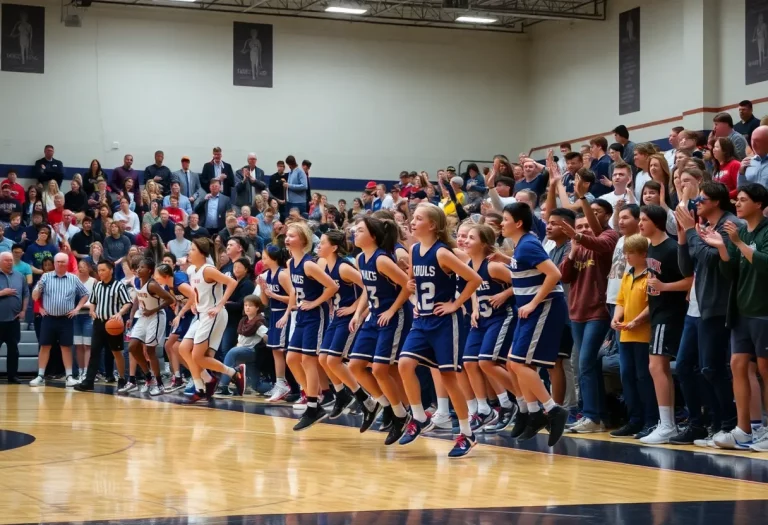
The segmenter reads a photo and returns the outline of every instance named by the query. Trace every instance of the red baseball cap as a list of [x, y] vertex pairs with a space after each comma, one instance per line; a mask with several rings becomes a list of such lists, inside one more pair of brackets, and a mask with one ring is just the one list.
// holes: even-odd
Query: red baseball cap
[[376, 189], [377, 185], [375, 181], [369, 181], [366, 185], [366, 190], [372, 190]]

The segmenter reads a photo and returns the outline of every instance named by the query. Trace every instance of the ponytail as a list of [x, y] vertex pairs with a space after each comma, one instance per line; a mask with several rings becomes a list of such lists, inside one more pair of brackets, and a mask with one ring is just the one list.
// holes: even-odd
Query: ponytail
[[366, 225], [366, 227], [374, 239], [377, 246], [386, 252], [393, 254], [395, 250], [395, 246], [399, 237], [399, 228], [394, 221], [387, 219], [380, 219], [373, 217], [365, 216], [359, 219]]

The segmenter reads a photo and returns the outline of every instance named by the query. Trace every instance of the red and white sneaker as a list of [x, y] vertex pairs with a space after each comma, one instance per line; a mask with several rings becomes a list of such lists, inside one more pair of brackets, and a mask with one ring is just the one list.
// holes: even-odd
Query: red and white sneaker
[[300, 398], [293, 406], [293, 410], [300, 413], [306, 411], [307, 405], [307, 398], [305, 393], [302, 389]]
[[290, 394], [291, 390], [289, 386], [285, 383], [281, 384], [276, 383], [273, 389], [272, 395], [268, 398], [268, 402], [273, 403], [282, 401]]
[[232, 380], [236, 386], [238, 395], [241, 396], [243, 395], [245, 390], [246, 376], [246, 364], [241, 364], [234, 368], [238, 372], [232, 379]]

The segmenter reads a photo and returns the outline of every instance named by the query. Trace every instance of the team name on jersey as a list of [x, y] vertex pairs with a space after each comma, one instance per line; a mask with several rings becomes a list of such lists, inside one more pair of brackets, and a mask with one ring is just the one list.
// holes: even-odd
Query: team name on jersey
[[278, 284], [270, 284], [269, 286], [271, 291], [274, 293], [278, 293], [282, 290], [280, 290], [280, 285]]
[[294, 274], [290, 276], [293, 284], [303, 285], [304, 283], [304, 276], [300, 275], [296, 275]]
[[485, 291], [490, 289], [490, 285], [488, 281], [483, 281], [481, 285], [478, 287], [477, 291]]
[[149, 298], [150, 296], [148, 293], [139, 291], [141, 292], [138, 292], [138, 295], [140, 299], [144, 299], [145, 300]]
[[371, 281], [376, 281], [377, 279], [377, 272], [372, 271], [362, 269], [364, 270], [361, 270], [362, 277], [366, 280]]
[[413, 273], [415, 277], [433, 277], [437, 274], [434, 266], [421, 265], [413, 266]]
[[513, 270], [517, 269], [517, 262], [515, 258], [513, 257], [509, 265], [509, 268]]

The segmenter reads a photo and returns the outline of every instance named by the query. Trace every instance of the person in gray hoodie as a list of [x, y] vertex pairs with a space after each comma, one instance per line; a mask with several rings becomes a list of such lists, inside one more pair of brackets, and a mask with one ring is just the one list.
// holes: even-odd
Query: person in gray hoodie
[[[675, 212], [679, 233], [678, 260], [682, 274], [686, 276], [695, 275], [694, 290], [701, 315], [701, 321], [698, 326], [698, 346], [692, 346], [677, 356], [676, 370], [690, 415], [690, 423], [686, 430], [670, 440], [670, 444], [692, 444], [695, 440], [707, 438], [707, 432], [701, 417], [702, 399], [708, 402], [712, 418], [712, 427], [717, 431], [729, 432], [736, 425], [736, 415], [729, 365], [730, 330], [726, 325], [730, 282], [719, 270], [719, 251], [704, 242], [697, 231], [694, 215], [682, 202]], [[727, 220], [739, 225], [743, 222], [730, 211], [731, 205], [728, 190], [724, 184], [713, 182], [704, 182], [700, 184], [698, 197], [694, 201], [701, 228], [712, 229], [720, 233], [726, 243], [730, 242], [724, 227]], [[706, 381], [701, 383], [698, 378], [699, 368]], [[707, 387], [711, 392], [702, 392]]]

